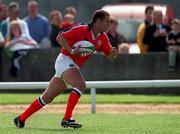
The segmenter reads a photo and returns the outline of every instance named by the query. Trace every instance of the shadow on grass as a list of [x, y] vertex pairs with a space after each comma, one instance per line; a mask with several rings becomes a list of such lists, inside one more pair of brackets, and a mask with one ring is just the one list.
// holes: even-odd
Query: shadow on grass
[[27, 127], [25, 128], [30, 129], [34, 131], [40, 131], [49, 132], [47, 131], [52, 132], [77, 132], [77, 133], [79, 132], [83, 133], [84, 132], [92, 132], [90, 133], [96, 132], [92, 130], [94, 129], [86, 129], [82, 128], [78, 129], [68, 128], [41, 128], [31, 127]]

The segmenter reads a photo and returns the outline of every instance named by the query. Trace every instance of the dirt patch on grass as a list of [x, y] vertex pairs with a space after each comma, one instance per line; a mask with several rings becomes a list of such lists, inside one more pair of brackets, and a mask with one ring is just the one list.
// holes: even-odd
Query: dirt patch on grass
[[[99, 113], [105, 113], [114, 114], [125, 113], [123, 114], [130, 113], [136, 114], [153, 113], [180, 113], [180, 105], [178, 104], [97, 104], [96, 107], [96, 112]], [[24, 111], [28, 105], [0, 105], [0, 113], [12, 112], [15, 113], [20, 113]], [[51, 104], [46, 106], [39, 111], [41, 113], [64, 113], [66, 105], [62, 104], [57, 105]], [[92, 113], [91, 112], [91, 105], [89, 104], [78, 104], [75, 110], [75, 113], [82, 114]]]

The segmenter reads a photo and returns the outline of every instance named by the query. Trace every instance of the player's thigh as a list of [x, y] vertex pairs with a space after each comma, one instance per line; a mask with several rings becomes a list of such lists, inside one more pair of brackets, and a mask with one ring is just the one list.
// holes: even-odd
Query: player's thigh
[[82, 91], [84, 91], [86, 89], [86, 85], [85, 80], [80, 71], [78, 70], [80, 69], [75, 68], [72, 68], [68, 69], [62, 73], [62, 74], [61, 78], [71, 85], [73, 87], [75, 87], [81, 90]]
[[61, 93], [64, 92], [65, 88], [66, 90], [66, 84], [61, 79], [57, 77], [53, 77], [50, 81], [48, 86], [44, 92], [42, 96], [43, 100], [47, 103], [49, 103], [57, 96]]

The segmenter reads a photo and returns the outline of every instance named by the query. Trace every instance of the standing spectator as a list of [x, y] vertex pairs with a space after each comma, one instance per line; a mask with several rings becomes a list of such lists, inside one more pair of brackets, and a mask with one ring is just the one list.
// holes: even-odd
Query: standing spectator
[[75, 7], [70, 6], [70, 7], [65, 8], [64, 12], [64, 16], [67, 14], [72, 14], [76, 20], [76, 18], [77, 12]]
[[141, 54], [142, 53], [146, 53], [148, 49], [148, 45], [143, 43], [143, 41], [145, 30], [147, 27], [151, 25], [152, 19], [152, 13], [154, 9], [153, 6], [147, 6], [145, 10], [145, 18], [144, 22], [141, 23], [138, 28], [137, 35], [137, 42], [140, 49]]
[[50, 36], [51, 44], [53, 47], [60, 47], [59, 43], [57, 42], [56, 38], [61, 30], [59, 26], [60, 22], [61, 24], [62, 19], [62, 15], [60, 11], [54, 10], [55, 11], [51, 11], [49, 16], [50, 20], [51, 28]]
[[32, 0], [33, 1], [29, 1], [28, 4], [27, 8], [29, 15], [23, 19], [27, 22], [29, 28], [30, 34], [35, 41], [39, 44], [41, 48], [45, 48], [50, 47], [50, 42], [48, 37], [49, 37], [50, 30], [50, 26], [46, 17], [38, 13], [38, 3], [36, 1]]
[[0, 23], [8, 17], [8, 9], [6, 5], [2, 4], [0, 4]]
[[172, 31], [168, 34], [167, 38], [167, 42], [169, 46], [168, 51], [169, 57], [168, 59], [169, 63], [168, 61], [169, 70], [172, 71], [175, 69], [176, 61], [176, 57], [178, 53], [180, 56], [180, 20], [176, 19], [172, 21]]
[[18, 20], [20, 22], [20, 26], [22, 27], [23, 30], [21, 31], [24, 33], [30, 34], [29, 33], [28, 27], [26, 22], [22, 20], [20, 20], [18, 16], [19, 16], [20, 9], [19, 4], [15, 2], [11, 2], [8, 6], [8, 8], [9, 16], [3, 21], [2, 22], [0, 25], [0, 29], [5, 39], [6, 39], [9, 34], [9, 30], [10, 22], [14, 20]]
[[10, 30], [5, 47], [9, 49], [12, 53], [12, 62], [10, 72], [11, 75], [17, 77], [20, 70], [19, 60], [25, 55], [26, 55], [28, 49], [36, 48], [37, 44], [30, 36], [29, 34], [22, 33], [22, 27], [19, 25], [21, 25], [19, 21], [12, 21], [10, 24]]
[[151, 26], [147, 27], [145, 31], [145, 35], [143, 41], [143, 43], [148, 45], [148, 52], [158, 52], [167, 51], [167, 46], [166, 37], [169, 31], [170, 31], [170, 27], [169, 26], [162, 23], [163, 18], [162, 11], [158, 10], [154, 10], [156, 11], [153, 11], [152, 17], [153, 23]]
[[125, 39], [123, 35], [118, 32], [117, 33], [118, 22], [113, 18], [111, 18], [109, 27], [107, 33], [111, 46], [116, 47], [114, 48], [118, 49], [118, 46], [122, 44], [121, 43], [125, 42]]
[[64, 11], [64, 15], [63, 19], [64, 17], [62, 24], [61, 22], [61, 26], [63, 29], [67, 29], [70, 28], [74, 26], [76, 26], [80, 24], [79, 22], [76, 22], [77, 11], [75, 7], [71, 6], [70, 6], [66, 8], [65, 9]]
[[75, 19], [74, 15], [67, 13], [69, 14], [65, 14], [63, 20], [60, 25], [60, 26], [62, 29], [63, 30], [67, 29], [72, 28], [72, 27], [78, 25], [75, 23]]

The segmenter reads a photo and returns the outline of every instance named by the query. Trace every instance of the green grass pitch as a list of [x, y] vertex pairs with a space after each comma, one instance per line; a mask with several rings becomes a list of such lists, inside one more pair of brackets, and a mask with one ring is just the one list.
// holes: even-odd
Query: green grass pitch
[[[179, 104], [180, 102], [180, 97], [178, 96], [174, 96], [150, 95], [136, 95], [120, 94], [115, 95], [101, 94], [97, 94], [96, 99], [98, 104], [107, 104], [105, 103], [112, 104], [131, 104], [135, 103], [135, 104], [140, 103], [149, 104], [147, 103], [160, 104]], [[41, 95], [39, 94], [0, 94], [0, 105], [13, 104], [27, 104], [31, 103], [34, 98], [36, 98]], [[57, 97], [56, 97], [52, 103], [56, 104], [65, 103], [67, 99], [68, 95], [67, 94], [63, 94]], [[87, 94], [83, 94], [79, 102], [80, 103], [90, 103], [91, 101], [91, 96]]]
[[83, 127], [79, 129], [65, 128], [61, 128], [59, 124], [62, 117], [62, 115], [56, 114], [36, 114], [31, 118], [27, 121], [25, 128], [21, 129], [15, 128], [12, 123], [12, 119], [16, 116], [16, 114], [8, 113], [0, 113], [0, 133], [3, 134], [179, 134], [180, 132], [180, 115], [178, 114], [146, 114], [142, 115], [128, 114], [112, 114], [114, 115], [106, 114], [99, 114], [75, 115], [76, 119], [83, 124]]
[[[180, 114], [80, 114], [82, 115], [75, 114], [75, 119], [83, 124], [83, 127], [80, 129], [70, 129], [72, 128], [66, 129], [60, 127], [60, 120], [62, 119], [62, 115], [58, 114], [50, 113], [45, 114], [41, 113], [37, 113], [28, 120], [25, 128], [21, 129], [15, 128], [12, 123], [13, 118], [18, 115], [18, 110], [17, 113], [0, 113], [0, 134], [73, 134], [132, 134], [180, 134]], [[136, 103], [134, 104], [140, 103], [147, 104], [151, 103], [156, 104], [180, 104], [180, 96], [164, 96], [158, 95], [160, 96], [148, 95], [107, 95], [97, 94], [97, 103], [100, 104], [108, 103], [109, 104], [131, 104]], [[39, 96], [41, 94], [0, 94], [0, 105], [15, 104], [27, 104], [31, 103], [33, 99]], [[55, 99], [53, 103], [58, 104], [65, 103], [68, 96], [66, 95], [59, 96]], [[79, 103], [90, 103], [90, 95], [83, 95]]]

